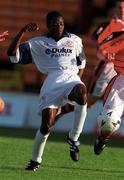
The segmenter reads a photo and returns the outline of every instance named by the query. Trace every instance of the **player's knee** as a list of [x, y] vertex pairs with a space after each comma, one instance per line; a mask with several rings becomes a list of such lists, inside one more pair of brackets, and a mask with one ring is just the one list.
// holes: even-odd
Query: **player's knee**
[[102, 133], [103, 134], [110, 135], [117, 131], [119, 129], [121, 122], [120, 116], [115, 112], [114, 111], [112, 112], [104, 112], [104, 111], [98, 116], [97, 121], [98, 119], [98, 125]]
[[83, 84], [79, 84], [75, 86], [71, 92], [69, 96], [69, 100], [74, 101], [79, 104], [81, 105], [85, 105], [87, 102], [87, 89], [85, 85]]
[[87, 91], [86, 86], [85, 86], [81, 84], [78, 86], [77, 93], [77, 100], [76, 98], [77, 101], [76, 102], [81, 105], [85, 105], [87, 102]]
[[43, 120], [41, 125], [40, 130], [43, 135], [45, 135], [49, 133], [50, 133], [51, 129], [54, 124], [54, 121], [51, 119], [47, 119]]
[[40, 128], [40, 132], [44, 135], [48, 135], [46, 134], [50, 133], [51, 127], [46, 126], [41, 126]]

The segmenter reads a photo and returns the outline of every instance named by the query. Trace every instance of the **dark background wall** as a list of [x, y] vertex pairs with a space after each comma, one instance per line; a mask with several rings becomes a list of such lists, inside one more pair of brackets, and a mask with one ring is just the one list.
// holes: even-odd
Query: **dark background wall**
[[44, 77], [38, 72], [33, 64], [24, 66], [20, 65], [14, 65], [10, 63], [6, 53], [7, 48], [12, 39], [19, 30], [26, 24], [30, 22], [36, 22], [40, 27], [39, 31], [31, 33], [25, 34], [23, 39], [24, 41], [33, 36], [45, 33], [46, 32], [45, 19], [47, 13], [51, 10], [58, 10], [63, 14], [65, 18], [65, 22], [67, 30], [80, 36], [83, 40], [84, 48], [87, 58], [87, 66], [84, 75], [84, 81], [88, 84], [91, 74], [90, 67], [92, 70], [95, 65], [97, 60], [96, 53], [96, 49], [91, 39], [91, 35], [94, 28], [101, 22], [113, 14], [114, 9], [113, 8], [115, 4], [115, 0], [62, 0], [64, 1], [58, 0], [13, 0], [0, 0], [0, 18], [1, 16], [0, 25], [0, 32], [7, 30], [9, 31], [9, 35], [4, 42], [0, 43], [0, 90], [19, 91], [38, 92], [41, 85], [44, 79]]

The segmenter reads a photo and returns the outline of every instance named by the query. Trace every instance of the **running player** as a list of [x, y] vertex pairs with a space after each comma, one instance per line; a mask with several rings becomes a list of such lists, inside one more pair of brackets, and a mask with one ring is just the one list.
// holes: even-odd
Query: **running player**
[[88, 86], [88, 107], [89, 107], [96, 103], [96, 101], [100, 100], [100, 99], [102, 100], [106, 89], [109, 83], [116, 74], [117, 76], [117, 72], [114, 70], [114, 66], [113, 62], [108, 62], [105, 57], [100, 52], [99, 54], [98, 39], [100, 35], [104, 30], [108, 24], [108, 22], [105, 22], [103, 23], [97, 27], [95, 31], [93, 32], [92, 37], [93, 40], [96, 45], [97, 51], [97, 56], [99, 61], [98, 62], [95, 67], [93, 74], [91, 74], [91, 80]]
[[37, 25], [34, 23], [30, 23], [23, 27], [15, 37], [9, 47], [7, 52], [10, 57], [12, 63], [20, 63], [24, 64], [29, 63], [35, 63], [37, 69], [43, 73], [47, 74], [47, 77], [41, 89], [40, 94], [40, 109], [39, 114], [41, 114], [42, 120], [41, 126], [37, 132], [35, 137], [32, 155], [31, 159], [29, 163], [26, 167], [26, 170], [30, 170], [34, 171], [38, 168], [42, 161], [42, 157], [44, 149], [46, 142], [51, 130], [51, 128], [55, 123], [55, 118], [59, 108], [63, 105], [63, 100], [69, 102], [67, 101], [75, 102], [74, 119], [74, 123], [68, 137], [68, 142], [70, 146], [70, 155], [73, 161], [79, 161], [79, 143], [78, 139], [82, 131], [87, 112], [87, 92], [86, 87], [79, 77], [82, 73], [85, 67], [86, 61], [84, 53], [81, 39], [77, 36], [69, 33], [65, 31], [64, 26], [64, 19], [60, 12], [52, 11], [47, 14], [46, 21], [48, 32], [47, 34], [33, 38], [24, 43], [20, 44], [22, 38], [26, 32], [34, 31], [37, 29]]
[[[113, 62], [114, 64], [114, 68], [118, 74], [114, 78], [111, 82], [109, 86], [107, 88], [104, 98], [104, 107], [102, 112], [98, 118], [101, 122], [104, 117], [108, 117], [108, 121], [112, 121], [112, 117], [111, 119], [113, 112], [119, 119], [119, 123], [121, 120], [121, 118], [124, 112], [124, 39], [123, 41], [124, 35], [124, 1], [118, 1], [117, 6], [117, 15], [112, 18], [107, 26], [101, 34], [98, 39], [99, 45], [99, 53], [100, 53], [106, 58], [108, 62]], [[113, 132], [109, 131], [110, 132], [105, 132], [101, 127], [100, 132], [100, 133], [97, 139], [96, 140], [94, 147], [94, 151], [96, 155], [98, 155], [102, 152], [111, 136], [113, 135]]]

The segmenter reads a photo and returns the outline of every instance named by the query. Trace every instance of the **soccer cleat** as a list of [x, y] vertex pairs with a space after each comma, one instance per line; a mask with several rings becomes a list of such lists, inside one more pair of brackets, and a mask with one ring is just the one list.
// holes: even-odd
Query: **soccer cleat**
[[25, 170], [34, 171], [36, 171], [39, 167], [40, 165], [41, 164], [32, 160], [30, 160], [25, 169]]
[[106, 146], [106, 144], [108, 140], [109, 139], [103, 139], [100, 135], [96, 140], [95, 144], [94, 145], [94, 153], [97, 155], [101, 154], [103, 150]]
[[73, 141], [72, 139], [68, 138], [68, 143], [70, 146], [70, 156], [73, 161], [78, 161], [79, 159], [79, 148], [80, 142], [78, 141]]

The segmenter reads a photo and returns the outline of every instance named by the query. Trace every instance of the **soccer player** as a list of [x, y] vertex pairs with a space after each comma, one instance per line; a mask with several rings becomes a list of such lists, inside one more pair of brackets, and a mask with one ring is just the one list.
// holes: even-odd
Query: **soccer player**
[[91, 80], [88, 86], [88, 107], [89, 107], [96, 103], [96, 101], [100, 100], [100, 99], [102, 100], [107, 87], [110, 82], [115, 75], [117, 75], [117, 73], [114, 69], [114, 65], [113, 62], [108, 62], [105, 57], [100, 52], [99, 54], [98, 39], [100, 35], [104, 30], [105, 28], [108, 24], [108, 22], [104, 22], [106, 23], [103, 23], [96, 28], [92, 35], [92, 38], [94, 42], [96, 45], [97, 51], [98, 63], [96, 65], [92, 75]]
[[[113, 79], [107, 88], [104, 98], [104, 105], [103, 110], [99, 116], [98, 118], [102, 123], [101, 127], [100, 128], [100, 133], [97, 139], [96, 140], [94, 147], [94, 151], [96, 155], [97, 155], [101, 154], [104, 148], [105, 148], [108, 141], [112, 136], [114, 132], [113, 130], [111, 133], [110, 126], [112, 123], [112, 118], [113, 114], [116, 114], [116, 117], [118, 121], [119, 125], [115, 123], [115, 125], [113, 122], [113, 127], [114, 125], [116, 130], [117, 130], [116, 126], [120, 127], [120, 124], [121, 118], [124, 112], [124, 1], [118, 1], [117, 4], [117, 11], [116, 15], [112, 18], [107, 26], [101, 34], [98, 39], [99, 47], [99, 53], [101, 53], [105, 58], [109, 62], [113, 62], [114, 64], [114, 68], [117, 73], [117, 74]], [[103, 119], [106, 117], [108, 119], [108, 123], [107, 131], [102, 128], [102, 126], [105, 123]]]
[[74, 123], [68, 137], [68, 142], [70, 146], [70, 155], [73, 161], [79, 161], [79, 147], [80, 143], [78, 139], [82, 131], [86, 116], [87, 112], [87, 92], [85, 84], [81, 81], [80, 77], [83, 72], [84, 67], [85, 69], [86, 60], [81, 39], [77, 35], [66, 32], [64, 26], [64, 18], [58, 11], [52, 11], [47, 14], [46, 19], [46, 23], [48, 30], [47, 34], [41, 35], [33, 38], [27, 41], [20, 44], [22, 38], [26, 32], [35, 31], [39, 27], [34, 23], [30, 23], [23, 27], [17, 34], [10, 45], [7, 51], [8, 55], [10, 56], [11, 62], [25, 64], [34, 62], [38, 70], [47, 75], [47, 77], [41, 89], [40, 94], [39, 114], [41, 115], [42, 121], [38, 131], [37, 131], [32, 152], [32, 156], [30, 161], [26, 167], [26, 170], [30, 170], [34, 171], [38, 168], [42, 161], [42, 159], [44, 148], [52, 127], [55, 123], [55, 118], [59, 108], [63, 105], [63, 100], [69, 102], [67, 101], [75, 102], [74, 117]]

